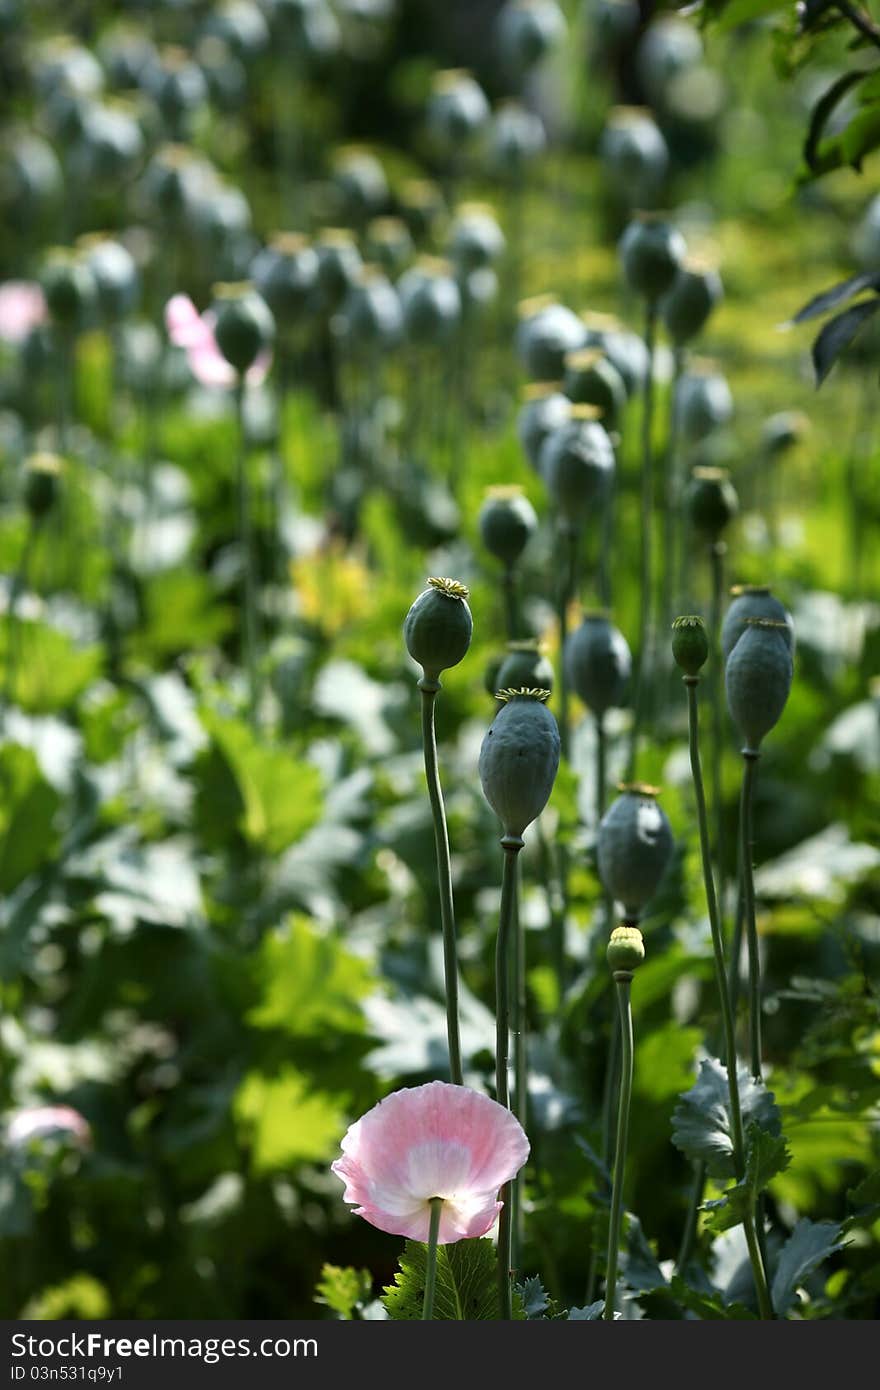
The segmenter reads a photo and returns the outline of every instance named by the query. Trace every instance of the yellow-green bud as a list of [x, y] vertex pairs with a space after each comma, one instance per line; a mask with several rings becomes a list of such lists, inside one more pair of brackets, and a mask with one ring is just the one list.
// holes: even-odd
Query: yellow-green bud
[[642, 934], [636, 926], [620, 925], [612, 931], [606, 951], [606, 955], [609, 966], [614, 974], [623, 973], [630, 974], [644, 961], [645, 951]]

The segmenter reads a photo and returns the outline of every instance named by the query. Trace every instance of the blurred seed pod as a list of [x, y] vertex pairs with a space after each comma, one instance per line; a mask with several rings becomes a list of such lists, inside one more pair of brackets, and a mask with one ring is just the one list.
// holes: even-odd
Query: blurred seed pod
[[429, 237], [444, 207], [443, 197], [438, 185], [428, 179], [408, 179], [401, 184], [398, 193], [399, 210], [410, 228], [414, 238], [420, 241]]
[[784, 622], [789, 634], [789, 644], [793, 655], [795, 649], [794, 628], [792, 616], [781, 602], [771, 592], [769, 586], [755, 585], [738, 585], [731, 588], [732, 601], [723, 619], [720, 638], [723, 658], [726, 663], [744, 631], [749, 619], [762, 618]]
[[108, 323], [116, 324], [135, 308], [139, 300], [141, 291], [140, 276], [134, 258], [126, 247], [111, 237], [99, 234], [93, 234], [79, 240], [78, 245], [95, 282], [97, 305], [100, 316]]
[[121, 24], [104, 31], [98, 41], [96, 51], [111, 87], [118, 90], [127, 90], [139, 87], [147, 82], [148, 73], [159, 66], [158, 50], [145, 31], [128, 24]]
[[557, 382], [537, 382], [525, 387], [523, 395], [524, 399], [517, 418], [517, 436], [529, 462], [536, 471], [540, 471], [540, 456], [542, 447], [547, 437], [556, 430], [567, 424], [571, 417], [572, 401], [561, 391], [561, 384]]
[[425, 681], [436, 682], [443, 671], [460, 663], [469, 649], [473, 628], [472, 616], [467, 601], [469, 589], [458, 581], [447, 578], [433, 578], [428, 580], [428, 586], [413, 603], [406, 616], [403, 627], [404, 640], [409, 654], [423, 669]]
[[546, 146], [546, 132], [541, 117], [516, 101], [508, 100], [499, 104], [493, 117], [490, 134], [488, 159], [491, 169], [499, 177], [507, 181], [520, 179], [529, 165], [542, 154]]
[[494, 695], [499, 689], [544, 689], [552, 693], [555, 679], [553, 665], [543, 653], [539, 641], [532, 639], [507, 642], [507, 653], [496, 668], [494, 684], [489, 692]]
[[337, 308], [350, 288], [354, 285], [363, 263], [352, 233], [348, 229], [324, 228], [316, 236], [315, 243], [318, 259], [317, 282], [322, 305], [327, 312]]
[[583, 348], [566, 355], [565, 364], [564, 391], [573, 403], [592, 405], [600, 409], [603, 425], [610, 430], [618, 428], [627, 400], [626, 388], [619, 371], [601, 348]]
[[643, 86], [653, 104], [662, 106], [669, 83], [679, 75], [701, 63], [703, 56], [703, 44], [697, 28], [689, 22], [674, 15], [661, 15], [648, 26], [639, 42], [636, 54], [637, 67]]
[[346, 146], [337, 150], [334, 157], [333, 183], [340, 201], [340, 210], [344, 220], [360, 227], [381, 212], [389, 201], [389, 188], [381, 162], [368, 150], [355, 146]]
[[58, 34], [38, 45], [32, 56], [31, 68], [36, 94], [45, 101], [60, 92], [73, 96], [90, 99], [98, 97], [104, 89], [104, 75], [99, 62], [91, 50], [81, 44], [69, 34]]
[[610, 109], [599, 143], [599, 155], [608, 176], [617, 192], [629, 206], [652, 203], [662, 188], [669, 166], [669, 153], [666, 141], [651, 113], [645, 108], [618, 106]]
[[546, 295], [523, 301], [519, 307], [519, 321], [516, 340], [517, 353], [528, 377], [533, 381], [561, 380], [564, 373], [565, 355], [584, 345], [585, 331], [582, 321], [570, 310]]
[[810, 421], [803, 413], [795, 411], [783, 411], [768, 417], [761, 429], [761, 443], [766, 454], [774, 459], [786, 453], [804, 440], [810, 430]]
[[541, 472], [562, 524], [571, 530], [578, 530], [604, 504], [615, 466], [614, 450], [607, 432], [599, 421], [594, 407], [573, 405], [570, 421], [548, 436], [541, 449], [539, 464]]
[[149, 77], [152, 95], [161, 114], [172, 130], [176, 131], [186, 124], [195, 111], [206, 103], [208, 94], [206, 80], [199, 66], [184, 48], [174, 45], [169, 45], [159, 51], [160, 66], [151, 73]]
[[880, 270], [880, 194], [876, 194], [869, 202], [853, 234], [851, 243], [853, 254], [860, 268], [865, 271], [873, 271]]
[[676, 392], [675, 407], [678, 428], [685, 443], [691, 446], [700, 442], [729, 423], [732, 418], [734, 409], [733, 397], [726, 379], [720, 372], [711, 369], [709, 364], [697, 360], [692, 363], [691, 369], [680, 378]]
[[202, 27], [203, 34], [219, 37], [242, 62], [247, 63], [258, 57], [269, 47], [269, 29], [262, 11], [253, 0], [222, 0], [222, 3], [213, 6]]
[[386, 350], [396, 345], [401, 339], [403, 327], [403, 315], [399, 297], [394, 287], [379, 267], [364, 265], [358, 273], [343, 302], [340, 314], [340, 325], [347, 342], [356, 349], [379, 348]]
[[223, 113], [232, 113], [240, 110], [247, 96], [247, 75], [245, 67], [226, 42], [217, 35], [209, 33], [202, 36], [195, 45], [194, 56], [205, 78], [211, 105]]
[[597, 857], [599, 873], [607, 892], [623, 905], [626, 918], [637, 921], [657, 891], [672, 855], [674, 843], [669, 821], [657, 801], [659, 789], [639, 783], [620, 786], [621, 792], [600, 822], [597, 833]]
[[512, 567], [520, 557], [530, 539], [537, 529], [538, 519], [534, 508], [519, 486], [499, 486], [489, 488], [479, 513], [478, 524], [481, 539], [486, 549], [508, 569]]
[[585, 330], [585, 347], [599, 347], [618, 372], [624, 384], [628, 398], [643, 388], [648, 364], [647, 351], [643, 339], [637, 334], [627, 329], [613, 316], [591, 312], [581, 315]]
[[367, 225], [367, 246], [370, 259], [381, 267], [390, 276], [398, 276], [414, 255], [413, 239], [406, 223], [402, 218], [395, 216], [383, 216], [374, 219]]
[[81, 331], [87, 324], [94, 311], [96, 300], [96, 287], [94, 277], [82, 258], [66, 248], [54, 248], [48, 252], [41, 279], [41, 283], [51, 320], [58, 327], [69, 332]]
[[793, 677], [793, 665], [790, 632], [786, 621], [764, 618], [746, 618], [744, 631], [731, 652], [726, 666], [725, 675], [728, 707], [733, 721], [744, 742], [744, 750], [757, 753], [764, 738], [780, 719], [789, 695]]
[[101, 190], [117, 192], [120, 183], [134, 176], [144, 151], [144, 141], [140, 126], [130, 108], [94, 103], [84, 108], [81, 129], [69, 152], [69, 171], [71, 179], [86, 182]]
[[554, 0], [507, 0], [496, 20], [496, 37], [502, 61], [512, 74], [522, 75], [539, 63], [565, 36], [567, 28], [564, 14]]
[[727, 527], [735, 517], [739, 508], [738, 496], [726, 469], [698, 466], [692, 470], [690, 480], [685, 490], [684, 503], [692, 528], [708, 542], [717, 542]]
[[632, 671], [632, 659], [629, 647], [623, 635], [604, 612], [585, 613], [580, 626], [570, 633], [566, 641], [563, 656], [568, 683], [595, 717], [601, 717], [611, 708], [622, 706], [625, 701]]
[[475, 270], [490, 266], [504, 253], [505, 239], [491, 207], [483, 204], [462, 204], [456, 212], [450, 230], [448, 246], [449, 257], [458, 268], [460, 274], [466, 275]]
[[541, 814], [549, 798], [558, 768], [560, 755], [560, 737], [556, 720], [544, 703], [549, 693], [545, 690], [500, 690], [499, 697], [505, 701], [483, 739], [479, 759], [479, 773], [485, 797], [499, 818], [506, 836], [521, 837], [528, 826]]
[[24, 461], [24, 477], [23, 498], [25, 506], [30, 516], [35, 520], [40, 520], [46, 516], [55, 504], [60, 484], [63, 461], [58, 455], [45, 452], [29, 455]]
[[427, 105], [426, 120], [429, 137], [437, 149], [448, 156], [458, 152], [462, 144], [468, 142], [487, 127], [490, 115], [489, 103], [481, 87], [472, 75], [463, 68], [437, 72], [434, 78], [433, 89]]
[[679, 346], [688, 342], [701, 332], [713, 310], [723, 297], [723, 289], [720, 277], [715, 269], [703, 262], [689, 257], [680, 266], [669, 290], [660, 303], [660, 312], [666, 329], [674, 343]]
[[458, 280], [463, 306], [471, 319], [490, 308], [498, 298], [499, 290], [499, 279], [494, 269], [487, 265], [467, 272], [459, 272]]
[[275, 324], [269, 307], [250, 282], [231, 283], [214, 286], [212, 309], [215, 315], [214, 331], [217, 345], [223, 356], [242, 377], [261, 354], [271, 348], [275, 335]]
[[9, 129], [0, 160], [0, 205], [7, 217], [15, 216], [25, 227], [48, 216], [60, 198], [63, 185], [63, 177], [60, 164], [51, 146], [39, 136], [15, 129]]
[[636, 215], [624, 231], [619, 243], [619, 251], [625, 278], [630, 288], [648, 302], [655, 303], [670, 289], [686, 251], [685, 241], [680, 232], [659, 215], [645, 212]]
[[617, 52], [634, 37], [639, 27], [640, 13], [637, 0], [584, 0], [582, 7], [585, 25], [591, 41], [595, 44], [598, 57]]
[[325, 0], [269, 0], [269, 14], [271, 33], [282, 49], [311, 65], [317, 65], [330, 59], [339, 51], [341, 42], [341, 29], [335, 14]]
[[437, 346], [449, 342], [459, 328], [462, 310], [461, 292], [448, 262], [433, 258], [421, 257], [400, 279], [397, 288], [402, 308], [405, 334], [409, 341], [426, 346]]
[[258, 253], [251, 265], [251, 278], [273, 313], [279, 333], [283, 333], [297, 326], [313, 307], [318, 275], [319, 259], [317, 251], [304, 237], [296, 233], [281, 232], [271, 237], [266, 247]]

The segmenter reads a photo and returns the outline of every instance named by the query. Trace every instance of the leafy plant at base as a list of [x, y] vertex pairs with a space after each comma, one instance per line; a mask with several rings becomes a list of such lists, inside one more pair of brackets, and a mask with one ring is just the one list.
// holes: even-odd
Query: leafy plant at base
[[[711, 1177], [735, 1177], [728, 1086], [726, 1069], [716, 1057], [701, 1061], [698, 1079], [690, 1091], [683, 1094], [673, 1114], [673, 1143], [692, 1161], [704, 1161]], [[739, 1067], [740, 1099], [745, 1130], [756, 1128], [775, 1138], [781, 1133], [781, 1118], [772, 1093], [761, 1083], [754, 1082], [745, 1067]]]
[[754, 1208], [757, 1197], [764, 1191], [771, 1179], [788, 1166], [790, 1156], [785, 1138], [781, 1135], [774, 1136], [754, 1123], [747, 1127], [745, 1173], [743, 1178], [720, 1198], [703, 1203], [703, 1209], [710, 1213], [708, 1227], [715, 1235], [740, 1224]]
[[[434, 1319], [477, 1321], [497, 1319], [499, 1315], [497, 1263], [494, 1243], [487, 1238], [478, 1240], [464, 1240], [438, 1247]], [[427, 1246], [423, 1243], [407, 1240], [394, 1283], [383, 1290], [382, 1302], [391, 1320], [421, 1320], [427, 1264]], [[519, 1289], [514, 1289], [512, 1313], [514, 1320], [525, 1320], [527, 1315]]]

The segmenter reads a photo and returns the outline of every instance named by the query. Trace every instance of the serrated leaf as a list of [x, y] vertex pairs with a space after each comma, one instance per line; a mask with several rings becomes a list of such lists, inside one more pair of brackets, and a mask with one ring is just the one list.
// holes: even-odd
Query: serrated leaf
[[829, 321], [823, 328], [812, 345], [812, 357], [817, 387], [823, 383], [843, 351], [851, 344], [866, 322], [870, 320], [880, 307], [880, 296], [855, 305]]
[[527, 1320], [544, 1320], [551, 1311], [551, 1301], [538, 1276], [534, 1276], [515, 1286], [523, 1307]]
[[627, 1213], [624, 1241], [624, 1249], [621, 1253], [620, 1266], [623, 1281], [629, 1289], [641, 1293], [645, 1293], [666, 1288], [667, 1282], [662, 1272], [658, 1261], [643, 1231], [639, 1218], [632, 1213]]
[[[477, 1240], [464, 1240], [438, 1247], [434, 1311], [434, 1320], [459, 1320], [472, 1321], [493, 1320], [499, 1317], [497, 1258], [494, 1244], [489, 1237]], [[421, 1320], [427, 1265], [427, 1245], [408, 1239], [401, 1257], [394, 1283], [383, 1290], [382, 1302], [391, 1320]], [[524, 1320], [526, 1315], [521, 1301], [514, 1290], [513, 1319]]]
[[[735, 1177], [727, 1070], [716, 1057], [701, 1061], [697, 1081], [690, 1091], [683, 1094], [673, 1113], [673, 1142], [679, 1150], [694, 1161], [705, 1161], [710, 1175], [716, 1177]], [[771, 1135], [779, 1135], [781, 1131], [781, 1117], [773, 1095], [762, 1083], [754, 1082], [745, 1067], [738, 1067], [741, 1112], [745, 1130], [753, 1122]]]
[[702, 1209], [711, 1213], [707, 1224], [711, 1232], [718, 1234], [742, 1223], [747, 1215], [754, 1211], [756, 1198], [766, 1187], [770, 1180], [789, 1165], [790, 1157], [786, 1141], [783, 1135], [774, 1136], [753, 1123], [748, 1128], [746, 1136], [746, 1163], [744, 1178], [719, 1199], [705, 1202]]
[[270, 1173], [289, 1168], [297, 1163], [322, 1161], [330, 1157], [345, 1127], [345, 1121], [338, 1104], [327, 1094], [310, 1089], [310, 1078], [288, 1065], [271, 1077], [255, 1071], [246, 1075], [233, 1100], [234, 1114], [245, 1140], [251, 1147], [253, 1168], [258, 1173]]
[[[604, 1302], [600, 1300], [581, 1308], [575, 1307], [569, 1310], [568, 1316], [568, 1320], [601, 1320], [604, 1309]], [[620, 1316], [617, 1312], [615, 1318]]]
[[670, 1284], [670, 1291], [679, 1303], [703, 1320], [755, 1320], [755, 1314], [740, 1303], [725, 1304], [721, 1293], [711, 1294], [693, 1289], [680, 1274], [674, 1274]]
[[352, 1266], [342, 1267], [325, 1262], [315, 1292], [315, 1302], [327, 1306], [342, 1320], [351, 1320], [357, 1308], [369, 1300], [372, 1289], [372, 1275], [368, 1269], [356, 1269]]
[[[307, 832], [320, 818], [322, 807], [322, 777], [317, 767], [293, 756], [277, 746], [261, 743], [251, 729], [241, 721], [211, 714], [203, 718], [212, 740], [211, 751], [202, 756], [203, 781], [210, 776], [211, 787], [203, 786], [201, 803], [204, 814], [216, 823], [215, 808], [212, 804], [214, 784], [223, 787], [223, 800], [228, 812], [236, 815], [235, 827], [254, 846], [274, 857]], [[220, 767], [212, 766], [217, 759], [231, 776], [233, 787], [224, 786]]]
[[814, 1222], [805, 1218], [798, 1222], [778, 1257], [771, 1290], [773, 1306], [778, 1316], [782, 1317], [795, 1302], [798, 1285], [825, 1259], [842, 1248], [841, 1227], [833, 1222]]
[[368, 965], [349, 951], [336, 937], [319, 929], [308, 918], [296, 915], [282, 928], [267, 935], [260, 946], [257, 967], [263, 993], [262, 1000], [248, 1016], [248, 1021], [259, 1028], [277, 1028], [298, 1037], [320, 1034], [329, 1030], [335, 1033], [364, 1033], [365, 1023], [360, 1002], [372, 988], [372, 975]]

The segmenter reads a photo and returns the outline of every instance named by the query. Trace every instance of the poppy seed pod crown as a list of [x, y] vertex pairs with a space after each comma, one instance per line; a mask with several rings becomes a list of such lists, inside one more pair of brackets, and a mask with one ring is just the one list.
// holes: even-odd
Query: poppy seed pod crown
[[581, 625], [570, 634], [566, 641], [563, 656], [568, 681], [579, 697], [596, 717], [600, 717], [610, 708], [619, 706], [623, 703], [632, 668], [631, 652], [625, 638], [604, 613], [585, 614]]
[[744, 752], [757, 753], [763, 739], [779, 720], [788, 698], [793, 678], [793, 665], [787, 623], [772, 619], [753, 618], [746, 620], [746, 629], [732, 651], [726, 667], [726, 685], [728, 705], [732, 719], [744, 741]]
[[518, 486], [489, 488], [479, 515], [479, 530], [482, 541], [491, 554], [509, 568], [517, 561], [537, 528], [538, 518], [531, 503]]
[[640, 783], [620, 786], [621, 794], [612, 804], [600, 823], [597, 834], [597, 853], [599, 873], [605, 887], [615, 900], [623, 904], [626, 917], [637, 920], [659, 887], [673, 850], [673, 838], [668, 819], [656, 800], [660, 790]]
[[424, 679], [430, 683], [437, 682], [442, 671], [458, 664], [464, 657], [470, 645], [473, 626], [471, 613], [467, 603], [468, 591], [466, 586], [451, 578], [429, 578], [427, 587], [413, 603], [404, 621], [403, 630], [406, 646], [413, 659], [423, 667]]
[[615, 466], [614, 450], [607, 432], [598, 420], [587, 416], [595, 408], [587, 406], [572, 407], [572, 419], [545, 439], [540, 456], [540, 469], [562, 521], [572, 529], [579, 529], [593, 510], [604, 500]]
[[731, 590], [732, 601], [725, 615], [721, 630], [721, 647], [725, 663], [745, 630], [747, 620], [751, 618], [765, 618], [784, 622], [788, 629], [789, 646], [793, 656], [795, 648], [793, 621], [791, 615], [779, 599], [773, 596], [769, 587], [762, 585], [736, 585]]
[[560, 737], [556, 720], [545, 704], [549, 691], [523, 688], [498, 691], [498, 698], [505, 702], [484, 737], [479, 758], [479, 772], [484, 794], [501, 821], [505, 836], [521, 838], [525, 829], [542, 813], [551, 793], [560, 759]]

